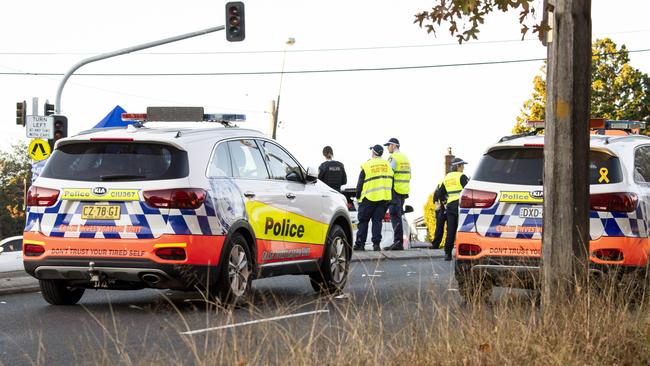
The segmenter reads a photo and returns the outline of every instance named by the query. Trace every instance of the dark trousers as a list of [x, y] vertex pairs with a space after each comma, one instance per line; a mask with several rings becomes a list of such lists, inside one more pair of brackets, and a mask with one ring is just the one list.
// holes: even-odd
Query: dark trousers
[[457, 200], [447, 204], [446, 208], [447, 226], [447, 232], [445, 244], [445, 255], [451, 255], [455, 243], [457, 227], [458, 227], [459, 210], [459, 201]]
[[444, 226], [447, 220], [446, 210], [443, 206], [440, 210], [436, 211], [436, 226], [434, 236], [432, 242], [432, 246], [435, 250], [439, 248], [442, 241], [443, 236], [444, 232]]
[[382, 229], [382, 221], [387, 209], [387, 201], [370, 201], [365, 199], [358, 205], [358, 229], [355, 244], [356, 247], [364, 247], [366, 242], [368, 231], [368, 224], [371, 219], [372, 221], [372, 241], [373, 245], [377, 246], [380, 244], [382, 237], [381, 233]]
[[392, 198], [388, 208], [389, 214], [390, 212], [391, 222], [394, 233], [393, 245], [397, 247], [403, 247], [403, 230], [404, 232], [402, 216], [404, 215], [403, 208], [405, 197], [396, 193], [393, 190], [392, 194]]

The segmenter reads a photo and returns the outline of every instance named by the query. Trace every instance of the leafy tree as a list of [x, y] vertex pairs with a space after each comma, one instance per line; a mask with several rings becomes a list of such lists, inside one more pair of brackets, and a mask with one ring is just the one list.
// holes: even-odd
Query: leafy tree
[[423, 11], [415, 15], [415, 21], [421, 28], [425, 28], [428, 33], [436, 33], [436, 27], [440, 27], [442, 22], [449, 23], [449, 31], [451, 35], [456, 37], [459, 43], [472, 39], [476, 39], [479, 32], [479, 24], [483, 24], [486, 16], [496, 10], [503, 12], [514, 10], [519, 11], [519, 22], [521, 26], [522, 40], [532, 25], [533, 33], [543, 34], [550, 29], [546, 24], [536, 23], [530, 19], [535, 16], [535, 7], [531, 4], [536, 0], [436, 0], [434, 6], [428, 11]]
[[[648, 120], [650, 116], [650, 79], [648, 75], [632, 67], [629, 63], [629, 56], [625, 44], [619, 48], [610, 38], [594, 41], [592, 48], [592, 54], [591, 115], [598, 118], [625, 120]], [[529, 130], [521, 124], [526, 120], [543, 120], [545, 116], [546, 93], [545, 64], [541, 70], [541, 74], [536, 76], [533, 80], [533, 91], [531, 99], [525, 101], [512, 133], [521, 133]]]
[[0, 238], [21, 234], [25, 224], [25, 213], [23, 202], [25, 184], [29, 185], [31, 181], [31, 163], [27, 155], [27, 147], [23, 142], [12, 146], [11, 152], [0, 152], [0, 181], [2, 185], [0, 192]]

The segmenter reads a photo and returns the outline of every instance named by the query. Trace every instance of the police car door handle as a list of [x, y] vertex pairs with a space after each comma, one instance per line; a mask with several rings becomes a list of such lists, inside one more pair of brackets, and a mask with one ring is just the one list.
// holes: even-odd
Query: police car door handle
[[294, 199], [296, 198], [295, 194], [291, 193], [287, 193], [286, 196], [289, 199]]
[[255, 193], [250, 191], [248, 191], [244, 193], [244, 196], [248, 198], [253, 198], [255, 197]]

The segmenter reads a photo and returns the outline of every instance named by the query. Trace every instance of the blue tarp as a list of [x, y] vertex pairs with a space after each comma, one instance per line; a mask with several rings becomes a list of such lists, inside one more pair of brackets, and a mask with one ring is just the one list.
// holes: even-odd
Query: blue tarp
[[123, 108], [118, 105], [110, 112], [98, 123], [93, 127], [95, 128], [118, 127], [122, 126], [126, 126], [133, 123], [133, 121], [122, 121], [121, 114], [127, 112]]

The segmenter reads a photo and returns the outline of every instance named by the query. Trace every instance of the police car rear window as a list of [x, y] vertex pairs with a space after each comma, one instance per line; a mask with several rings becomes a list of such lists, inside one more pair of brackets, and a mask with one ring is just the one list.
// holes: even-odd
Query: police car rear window
[[187, 177], [189, 173], [187, 153], [169, 145], [148, 143], [118, 142], [92, 142], [88, 143], [76, 143], [64, 145], [54, 151], [45, 167], [42, 176], [48, 178], [85, 181], [138, 181], [172, 179]]
[[[509, 148], [493, 150], [485, 154], [474, 175], [473, 180], [509, 184], [532, 185], [543, 185], [543, 148]], [[590, 159], [589, 168], [590, 184], [601, 184], [618, 183], [622, 181], [622, 174], [619, 159], [606, 153], [597, 151], [590, 151]]]

